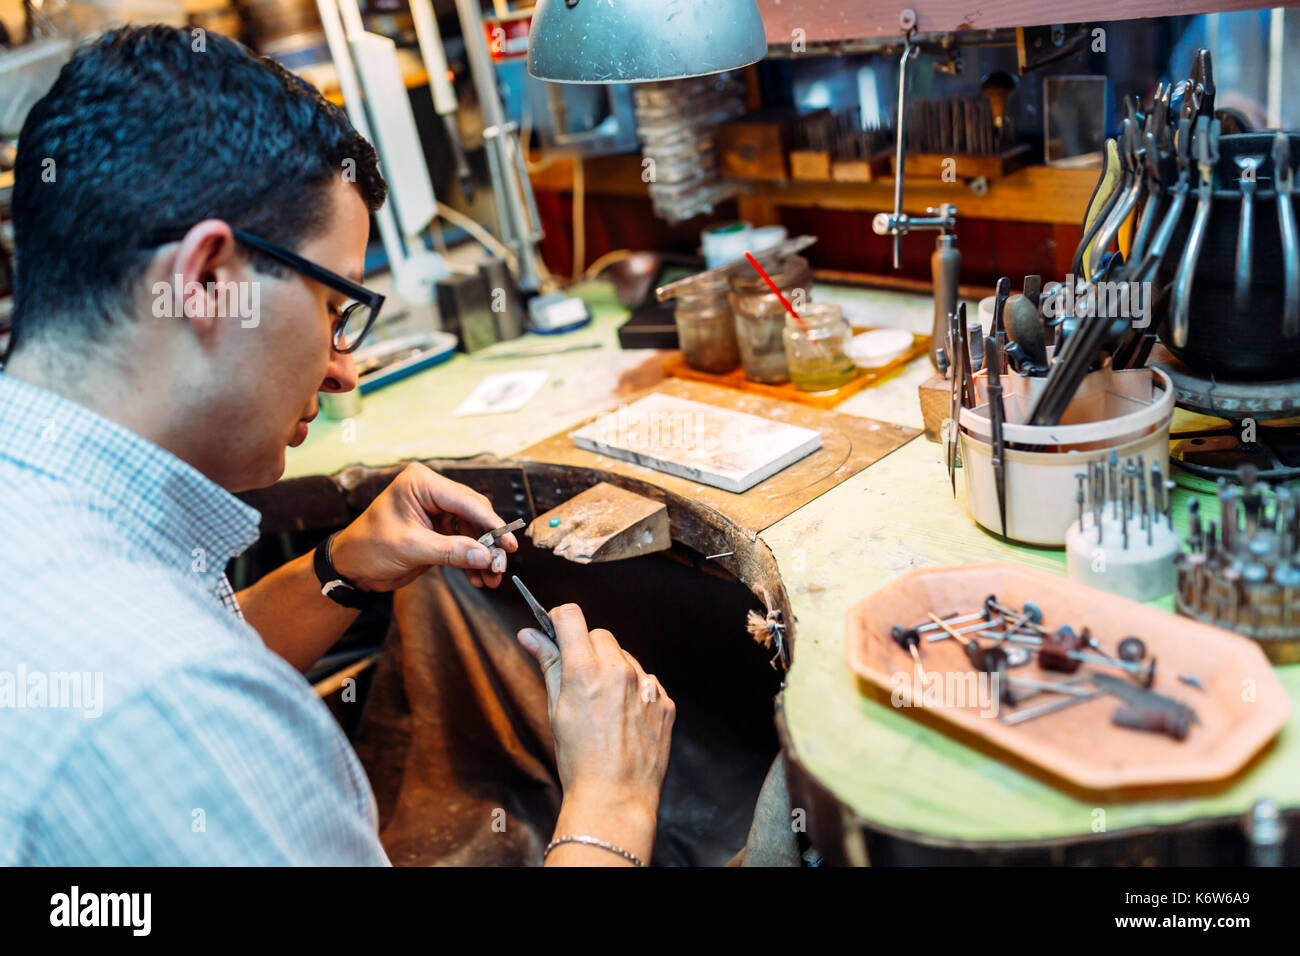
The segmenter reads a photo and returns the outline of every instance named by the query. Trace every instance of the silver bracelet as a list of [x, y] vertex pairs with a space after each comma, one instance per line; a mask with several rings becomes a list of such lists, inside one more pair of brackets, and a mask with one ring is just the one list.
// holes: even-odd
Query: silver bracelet
[[643, 862], [636, 856], [628, 851], [603, 840], [594, 837], [582, 835], [565, 835], [552, 840], [546, 847], [543, 857], [544, 861], [555, 848], [564, 844], [578, 844], [596, 847], [618, 855], [629, 861], [638, 867], [644, 867]]

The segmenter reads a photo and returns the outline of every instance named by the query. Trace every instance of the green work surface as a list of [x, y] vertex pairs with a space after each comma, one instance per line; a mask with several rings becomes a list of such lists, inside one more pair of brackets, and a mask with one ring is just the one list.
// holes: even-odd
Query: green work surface
[[[1300, 805], [1300, 711], [1296, 707], [1271, 750], [1230, 786], [1198, 797], [1106, 802], [1070, 794], [1046, 779], [967, 745], [899, 710], [863, 695], [846, 663], [844, 642], [846, 609], [912, 568], [1012, 560], [1064, 575], [1064, 551], [1011, 546], [972, 523], [960, 494], [953, 499], [940, 445], [917, 439], [762, 533], [777, 557], [796, 620], [794, 660], [784, 698], [785, 721], [795, 752], [806, 769], [862, 818], [879, 827], [965, 842], [1041, 840], [1094, 833], [1100, 819], [1108, 831], [1245, 813], [1256, 800], [1269, 796], [1283, 806]], [[1277, 668], [1278, 676], [1293, 702], [1300, 691], [1300, 665]], [[1175, 492], [1175, 525], [1185, 525], [1188, 489]], [[1206, 517], [1218, 517], [1203, 499]], [[1156, 604], [1169, 608], [1172, 598]]]
[[[588, 327], [560, 335], [528, 334], [470, 355], [460, 353], [445, 363], [363, 396], [361, 412], [350, 421], [336, 422], [321, 416], [311, 425], [307, 442], [287, 452], [285, 478], [331, 473], [349, 464], [383, 465], [409, 459], [466, 457], [487, 451], [504, 457], [556, 432], [575, 425], [634, 390], [636, 383], [628, 374], [642, 365], [659, 361], [655, 350], [620, 350], [616, 330], [628, 316], [608, 283], [590, 282], [569, 291], [583, 299], [594, 318]], [[539, 393], [517, 413], [458, 417], [452, 412], [488, 374], [538, 368], [547, 368], [551, 374]], [[489, 357], [539, 347], [594, 344], [602, 347], [548, 356], [497, 360]]]
[[[1227, 789], [1191, 798], [1099, 803], [1078, 797], [862, 694], [845, 660], [844, 627], [848, 608], [905, 571], [925, 567], [1012, 560], [1064, 575], [1064, 551], [1007, 545], [975, 524], [966, 512], [962, 490], [954, 500], [945, 467], [943, 445], [917, 438], [760, 534], [779, 564], [795, 617], [795, 656], [784, 697], [785, 722], [797, 757], [806, 769], [861, 817], [876, 825], [935, 838], [976, 842], [1049, 839], [1094, 833], [1102, 808], [1107, 831], [1245, 812], [1259, 797], [1272, 797], [1284, 806], [1300, 806], [1300, 712], [1295, 711], [1270, 752]], [[659, 360], [653, 351], [621, 352], [615, 332], [627, 315], [605, 283], [588, 283], [576, 289], [596, 318], [590, 328], [564, 336], [529, 336], [494, 346], [486, 355], [546, 344], [601, 342], [603, 349], [509, 361], [463, 356], [364, 397], [362, 411], [350, 425], [317, 420], [305, 445], [289, 451], [287, 476], [334, 473], [349, 463], [381, 465], [411, 458], [466, 456], [486, 451], [506, 457], [627, 398], [640, 386], [652, 384], [643, 373]], [[547, 385], [523, 410], [505, 415], [457, 418], [450, 413], [486, 374], [540, 366], [552, 371]], [[928, 331], [932, 306], [927, 296], [817, 286], [816, 297], [840, 301], [856, 323]], [[890, 379], [849, 399], [835, 410], [920, 428], [917, 386], [932, 373], [923, 357]], [[1300, 695], [1300, 664], [1276, 671], [1293, 701]], [[1181, 485], [1175, 496], [1175, 524], [1184, 524], [1189, 491]], [[1202, 505], [1206, 519], [1218, 517], [1211, 497]], [[1200, 491], [1206, 485], [1179, 477]]]

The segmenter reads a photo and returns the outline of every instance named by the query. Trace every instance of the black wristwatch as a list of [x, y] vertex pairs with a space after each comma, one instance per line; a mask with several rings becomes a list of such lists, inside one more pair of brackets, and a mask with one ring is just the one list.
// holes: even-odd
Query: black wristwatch
[[383, 595], [379, 592], [362, 591], [354, 582], [342, 575], [335, 569], [330, 556], [330, 549], [335, 538], [339, 532], [335, 532], [315, 549], [313, 560], [314, 571], [321, 584], [321, 594], [343, 607], [351, 609], [364, 609], [371, 606]]

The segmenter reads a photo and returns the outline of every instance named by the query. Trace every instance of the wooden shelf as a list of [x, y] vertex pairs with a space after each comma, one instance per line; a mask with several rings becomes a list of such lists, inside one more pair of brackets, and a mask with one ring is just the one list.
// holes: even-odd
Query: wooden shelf
[[[642, 179], [642, 157], [638, 154], [627, 154], [584, 159], [586, 191], [593, 194], [633, 196], [648, 196], [647, 184]], [[564, 155], [545, 156], [533, 151], [529, 158], [530, 165], [545, 163], [544, 167], [529, 174], [534, 189], [558, 192], [571, 192], [573, 187], [574, 160]]]
[[[985, 196], [977, 196], [965, 184], [913, 178], [905, 181], [904, 212], [923, 216], [927, 209], [947, 202], [958, 207], [959, 216], [985, 219], [1077, 225], [1098, 178], [1097, 170], [1068, 170], [1042, 166], [1028, 166], [990, 184]], [[893, 183], [891, 178], [868, 183], [754, 183], [752, 196], [774, 205], [812, 207], [876, 213], [893, 209]]]
[[[926, 209], [946, 202], [957, 205], [959, 216], [1010, 221], [1078, 225], [1097, 181], [1098, 171], [1030, 165], [990, 183], [987, 195], [977, 196], [963, 182], [945, 183], [936, 179], [913, 178], [906, 181], [904, 211], [924, 216]], [[772, 206], [814, 207], [874, 213], [893, 209], [893, 181], [889, 177], [870, 183], [792, 181], [782, 182], [750, 181], [742, 205], [751, 209]], [[641, 180], [642, 166], [638, 154], [587, 159], [584, 168], [587, 192], [595, 194], [647, 196], [647, 185]], [[535, 189], [559, 192], [572, 192], [573, 161], [558, 157], [530, 177]]]
[[[936, 179], [940, 180], [945, 170], [951, 167], [958, 178], [964, 182], [981, 177], [991, 180], [1004, 178], [1029, 164], [1030, 144], [1020, 144], [999, 155], [945, 155], [930, 153], [909, 153], [904, 156], [905, 178]], [[895, 165], [891, 156], [890, 169]]]
[[[1259, 9], [1258, 0], [1121, 0], [1103, 9], [1091, 0], [1058, 0], [1049, 4], [1028, 0], [987, 0], [976, 5], [962, 0], [932, 0], [925, 6], [917, 5], [917, 31], [922, 32], [981, 30], [1062, 23], [1090, 23], [1103, 16], [1106, 21]], [[757, 0], [769, 45], [789, 47], [795, 36], [808, 42], [901, 36], [898, 13], [902, 5], [864, 4], [859, 0], [805, 0], [799, 4], [777, 0]], [[1296, 0], [1281, 0], [1280, 6], [1296, 6]]]

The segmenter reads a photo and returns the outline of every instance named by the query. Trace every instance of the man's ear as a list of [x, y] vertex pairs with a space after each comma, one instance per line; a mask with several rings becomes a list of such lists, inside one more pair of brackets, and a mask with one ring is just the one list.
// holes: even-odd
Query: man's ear
[[166, 280], [168, 293], [172, 298], [170, 314], [186, 320], [197, 335], [205, 336], [214, 331], [222, 304], [229, 300], [212, 284], [248, 280], [241, 269], [237, 246], [230, 225], [223, 220], [211, 219], [195, 224], [180, 241], [171, 257]]

